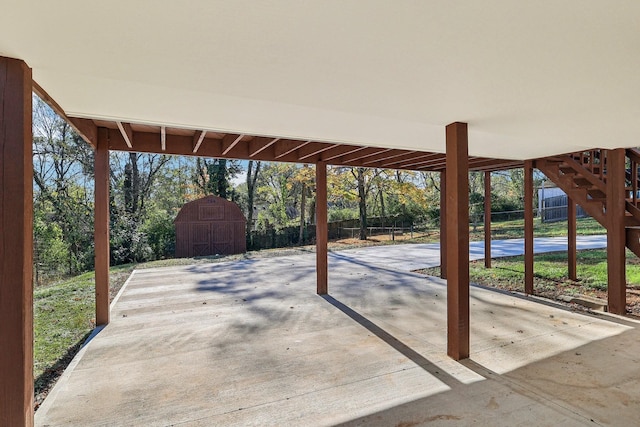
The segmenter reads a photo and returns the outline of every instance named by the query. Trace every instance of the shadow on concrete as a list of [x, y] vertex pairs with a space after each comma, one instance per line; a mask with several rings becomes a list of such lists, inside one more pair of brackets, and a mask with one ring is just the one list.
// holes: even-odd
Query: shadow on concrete
[[[565, 426], [604, 425], [636, 425], [640, 415], [640, 371], [638, 367], [637, 347], [640, 340], [640, 330], [633, 328], [621, 334], [593, 341], [584, 345], [538, 361], [502, 375], [471, 359], [463, 360], [460, 364], [483, 377], [484, 381], [463, 384], [444, 392], [397, 405], [338, 424], [342, 426], [371, 426], [476, 425], [561, 425]], [[635, 363], [620, 364], [616, 361], [630, 360]]]
[[426, 371], [447, 385], [452, 388], [460, 384], [456, 379], [439, 368], [423, 356], [383, 329], [370, 320], [346, 305], [329, 295], [322, 295], [323, 299], [338, 309], [382, 340]]

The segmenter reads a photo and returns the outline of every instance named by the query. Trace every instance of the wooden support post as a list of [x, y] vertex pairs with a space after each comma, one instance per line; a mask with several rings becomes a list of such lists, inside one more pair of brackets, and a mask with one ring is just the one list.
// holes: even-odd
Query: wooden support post
[[571, 280], [577, 280], [577, 243], [576, 204], [569, 196], [567, 199], [568, 204], [567, 208], [568, 240], [568, 278]]
[[467, 124], [457, 122], [446, 126], [446, 195], [447, 217], [446, 225], [447, 269], [447, 300], [448, 337], [447, 354], [455, 360], [469, 358], [469, 203], [468, 152], [468, 139]]
[[317, 281], [317, 294], [324, 295], [328, 293], [328, 225], [327, 202], [327, 170], [326, 163], [319, 161], [316, 165], [316, 259]]
[[525, 294], [529, 295], [533, 295], [534, 251], [534, 236], [533, 229], [534, 225], [533, 195], [534, 190], [533, 185], [533, 166], [532, 161], [526, 161], [524, 168], [524, 240], [525, 252], [524, 256], [525, 284]]
[[109, 218], [109, 153], [106, 129], [100, 128], [98, 134], [98, 140], [94, 155], [95, 192], [94, 221], [95, 267], [95, 297], [96, 325], [105, 325], [109, 323], [110, 317], [109, 271], [110, 261]]
[[485, 268], [491, 268], [491, 172], [487, 171], [484, 174], [484, 259]]
[[440, 172], [440, 263], [441, 279], [447, 279], [447, 262], [446, 253], [447, 249], [446, 216], [446, 171]]
[[0, 426], [33, 426], [33, 420], [33, 266], [33, 209], [32, 180], [33, 174], [32, 151], [32, 83], [31, 70], [23, 61], [0, 57], [0, 347]]
[[607, 260], [608, 282], [608, 312], [622, 315], [626, 313], [626, 269], [625, 215], [626, 196], [625, 183], [625, 176], [626, 170], [624, 149], [607, 150], [606, 165], [606, 182], [607, 190], [606, 211], [607, 233]]

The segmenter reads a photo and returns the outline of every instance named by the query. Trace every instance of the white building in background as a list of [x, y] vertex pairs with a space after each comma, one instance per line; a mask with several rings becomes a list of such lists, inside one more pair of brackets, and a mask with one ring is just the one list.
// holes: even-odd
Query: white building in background
[[[566, 193], [561, 189], [557, 187], [547, 187], [543, 185], [538, 190], [538, 212], [542, 212], [543, 208], [543, 201], [552, 198], [562, 196], [566, 196]], [[546, 184], [550, 183], [547, 181], [543, 181]]]

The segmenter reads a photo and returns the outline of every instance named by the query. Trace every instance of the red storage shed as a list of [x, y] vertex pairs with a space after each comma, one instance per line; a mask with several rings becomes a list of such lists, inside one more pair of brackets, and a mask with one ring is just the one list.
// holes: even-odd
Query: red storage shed
[[185, 204], [178, 214], [174, 222], [176, 227], [176, 257], [187, 257], [243, 253], [246, 252], [246, 219], [239, 207], [233, 202], [212, 195]]

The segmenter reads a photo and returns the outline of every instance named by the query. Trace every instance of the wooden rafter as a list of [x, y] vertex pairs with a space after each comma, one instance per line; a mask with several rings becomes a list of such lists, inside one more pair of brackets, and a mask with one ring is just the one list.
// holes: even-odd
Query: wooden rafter
[[193, 137], [192, 152], [194, 154], [196, 154], [205, 137], [207, 132], [203, 130], [199, 131], [196, 131]]
[[351, 163], [356, 162], [371, 156], [384, 152], [390, 151], [392, 149], [382, 149], [373, 147], [369, 147], [351, 154], [345, 155], [340, 157], [340, 162], [345, 163]]
[[130, 124], [118, 121], [116, 123], [125, 142], [128, 148], [131, 149], [133, 148], [133, 132]]
[[401, 156], [388, 162], [386, 161], [381, 163], [379, 167], [392, 168], [396, 168], [401, 169], [410, 164], [422, 161], [426, 161], [434, 159], [439, 159], [443, 157], [443, 155], [438, 153], [425, 153], [417, 154], [414, 153]]
[[275, 152], [275, 159], [280, 159], [289, 154], [306, 145], [312, 141], [288, 140], [281, 140], [276, 143]]
[[249, 156], [251, 159], [268, 148], [274, 145], [281, 138], [275, 138], [257, 137], [249, 142]]
[[321, 153], [337, 146], [339, 144], [319, 143], [313, 144], [307, 144], [306, 146], [302, 147], [298, 150], [298, 160], [304, 160]]
[[95, 148], [97, 144], [97, 127], [93, 121], [89, 119], [70, 117], [68, 117], [63, 109], [59, 105], [39, 84], [32, 80], [32, 91], [48, 105], [52, 108], [52, 110], [67, 122], [84, 140]]
[[410, 155], [416, 153], [416, 151], [396, 150], [392, 150], [390, 151], [371, 156], [364, 161], [362, 165], [371, 165], [380, 162], [393, 159], [401, 156]]
[[441, 154], [430, 157], [426, 157], [421, 160], [412, 161], [403, 163], [395, 166], [399, 169], [421, 169], [431, 167], [445, 166], [446, 162], [446, 157]]
[[[125, 123], [110, 122], [113, 127], [105, 128], [102, 124], [99, 128], [109, 132], [109, 150], [129, 151], [133, 148], [140, 152], [172, 154], [173, 155], [195, 155], [205, 157], [303, 163], [324, 162], [331, 165], [340, 166], [380, 168], [404, 170], [438, 171], [445, 170], [445, 154], [374, 147], [364, 147], [312, 141], [279, 139], [274, 137], [258, 136], [246, 137], [240, 134], [223, 134], [207, 131], [199, 130], [190, 135], [184, 132], [167, 127], [163, 138], [161, 134], [161, 128], [141, 127]], [[469, 169], [476, 171], [494, 171], [522, 167], [523, 161], [469, 157]], [[164, 151], [158, 144], [158, 139], [164, 139]], [[135, 135], [135, 146], [132, 140]]]
[[342, 156], [357, 152], [366, 148], [366, 147], [355, 146], [345, 145], [339, 145], [321, 154], [321, 160], [325, 162], [329, 162]]
[[243, 134], [235, 135], [231, 135], [231, 134], [225, 136], [222, 141], [222, 154], [223, 156], [228, 154], [241, 140], [244, 136]]

